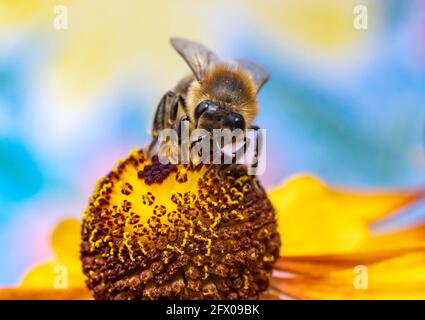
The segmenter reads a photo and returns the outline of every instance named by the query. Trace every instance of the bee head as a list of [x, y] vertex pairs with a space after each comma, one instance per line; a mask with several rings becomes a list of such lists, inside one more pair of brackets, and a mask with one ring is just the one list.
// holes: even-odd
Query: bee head
[[227, 128], [231, 130], [238, 129], [244, 129], [251, 124], [257, 113], [258, 109], [258, 105], [256, 95], [256, 88], [248, 74], [241, 69], [239, 69], [225, 65], [216, 65], [206, 74], [205, 78], [200, 81], [194, 81], [189, 90], [187, 100], [189, 106], [192, 111], [191, 117], [199, 128], [223, 129]]
[[199, 128], [205, 129], [209, 131], [215, 129], [228, 129], [232, 131], [237, 129], [244, 130], [246, 125], [244, 118], [241, 114], [236, 112], [220, 106], [208, 100], [204, 100], [199, 103], [195, 109], [194, 114], [194, 119], [196, 123], [196, 127]]
[[[171, 44], [186, 62], [192, 71], [195, 81], [193, 81], [187, 94], [186, 101], [191, 114], [189, 116], [193, 119], [197, 118], [198, 126], [205, 126], [216, 127], [225, 124], [230, 126], [232, 122], [234, 126], [250, 126], [258, 111], [258, 106], [256, 95], [260, 89], [269, 78], [269, 73], [260, 65], [251, 61], [239, 59], [235, 61], [237, 65], [230, 65], [222, 62], [220, 58], [205, 46], [199, 43], [178, 37], [174, 37], [170, 39]], [[205, 101], [211, 106], [206, 108], [203, 106], [199, 107], [203, 112], [197, 111], [198, 117], [196, 117], [195, 110]]]

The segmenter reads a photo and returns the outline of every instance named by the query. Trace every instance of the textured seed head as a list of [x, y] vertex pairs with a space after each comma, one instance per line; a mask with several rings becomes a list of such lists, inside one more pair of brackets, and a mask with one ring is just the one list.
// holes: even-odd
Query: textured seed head
[[213, 170], [207, 177], [203, 177], [206, 167], [199, 166], [194, 169], [181, 165], [161, 165], [156, 157], [148, 161], [141, 150], [134, 151], [104, 178], [99, 181], [83, 217], [81, 256], [88, 287], [92, 290], [96, 299], [256, 299], [267, 286], [273, 265], [279, 253], [280, 241], [276, 228], [275, 212], [265, 193], [254, 190], [251, 176], [247, 176], [245, 167], [239, 167], [219, 180]]

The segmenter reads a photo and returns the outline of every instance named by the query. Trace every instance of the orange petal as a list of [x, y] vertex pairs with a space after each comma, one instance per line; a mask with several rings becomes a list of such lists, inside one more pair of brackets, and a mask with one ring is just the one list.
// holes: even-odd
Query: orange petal
[[261, 293], [259, 299], [262, 300], [280, 300], [280, 299], [279, 295], [274, 292], [270, 291], [265, 291], [267, 292]]
[[281, 258], [276, 265], [276, 270], [270, 285], [271, 289], [291, 297], [305, 299], [425, 299], [425, 246], [420, 246], [402, 249], [372, 251], [348, 254], [309, 257], [307, 256], [301, 257]]
[[326, 255], [310, 256], [301, 256], [283, 257], [278, 260], [275, 265], [275, 269], [287, 272], [294, 274], [312, 277], [317, 277], [326, 275], [330, 272], [347, 269], [360, 264], [372, 264], [391, 259], [398, 256], [416, 252], [425, 249], [425, 246], [421, 246], [388, 250], [368, 251], [363, 251], [354, 253]]
[[398, 210], [425, 196], [425, 190], [369, 192], [352, 191], [329, 187], [318, 179], [310, 176], [300, 176], [288, 180], [284, 185], [270, 192], [269, 196], [277, 211], [279, 228], [283, 244], [280, 254], [284, 256], [295, 255], [310, 255], [330, 253], [347, 253], [358, 249], [369, 238], [368, 224], [378, 219], [394, 213]]
[[65, 290], [45, 289], [34, 289], [12, 288], [8, 288], [0, 289], [0, 300], [84, 300], [93, 299], [89, 291], [86, 287], [81, 287], [79, 288], [74, 288]]

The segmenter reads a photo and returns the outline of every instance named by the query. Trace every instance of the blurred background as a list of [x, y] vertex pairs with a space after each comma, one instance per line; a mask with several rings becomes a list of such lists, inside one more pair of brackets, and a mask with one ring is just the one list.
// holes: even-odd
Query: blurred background
[[[245, 57], [265, 65], [271, 72], [271, 79], [260, 93], [261, 110], [257, 123], [267, 130], [267, 169], [261, 180], [269, 188], [279, 185], [287, 177], [298, 172], [310, 172], [333, 184], [367, 189], [414, 187], [424, 183], [425, 157], [423, 146], [425, 121], [425, 2], [397, 0], [256, 1], [252, 0], [226, 1], [68, 0], [0, 0], [0, 286], [16, 284], [28, 266], [50, 257], [49, 238], [51, 229], [61, 218], [69, 216], [80, 217], [97, 180], [108, 172], [116, 162], [134, 148], [146, 145], [153, 112], [162, 94], [173, 86], [189, 69], [168, 43], [169, 36], [183, 36], [203, 43], [225, 58]], [[368, 12], [368, 30], [357, 30], [353, 27], [354, 7], [358, 4], [366, 5]], [[69, 28], [57, 30], [54, 26], [56, 5], [66, 6]], [[425, 210], [413, 210], [400, 223], [410, 223], [425, 217]]]

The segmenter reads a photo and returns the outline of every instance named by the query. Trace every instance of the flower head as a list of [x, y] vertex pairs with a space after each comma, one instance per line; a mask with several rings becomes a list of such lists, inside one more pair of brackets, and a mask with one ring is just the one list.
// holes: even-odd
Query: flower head
[[[212, 174], [204, 178], [205, 167], [192, 168], [183, 166], [162, 165], [155, 159], [147, 161], [142, 151], [136, 150], [98, 183], [83, 218], [82, 237], [81, 244], [81, 221], [70, 219], [60, 222], [53, 232], [52, 244], [56, 257], [31, 269], [24, 277], [19, 288], [0, 288], [0, 299], [87, 299], [92, 297], [105, 299], [214, 298], [257, 298], [342, 299], [424, 299], [425, 249], [424, 223], [402, 230], [375, 236], [367, 226], [425, 198], [425, 189], [386, 191], [356, 191], [332, 187], [312, 176], [299, 176], [289, 179], [280, 187], [267, 193], [271, 203], [265, 194], [252, 191], [253, 179], [240, 167], [221, 179]], [[67, 286], [56, 286], [58, 266], [67, 271]], [[357, 284], [358, 272], [368, 272], [366, 284], [363, 277]], [[283, 240], [278, 260], [280, 242], [278, 232]], [[91, 291], [84, 284], [85, 278]]]
[[239, 299], [258, 298], [259, 294], [267, 288], [273, 265], [279, 255], [280, 241], [273, 207], [264, 191], [260, 192], [252, 186], [254, 177], [246, 175], [246, 168], [240, 166], [220, 179], [213, 171], [205, 176], [206, 166], [199, 166], [193, 169], [182, 165], [161, 164], [155, 156], [151, 162], [145, 158], [143, 151], [135, 150], [98, 184], [83, 217], [81, 256], [89, 287], [97, 299]]

